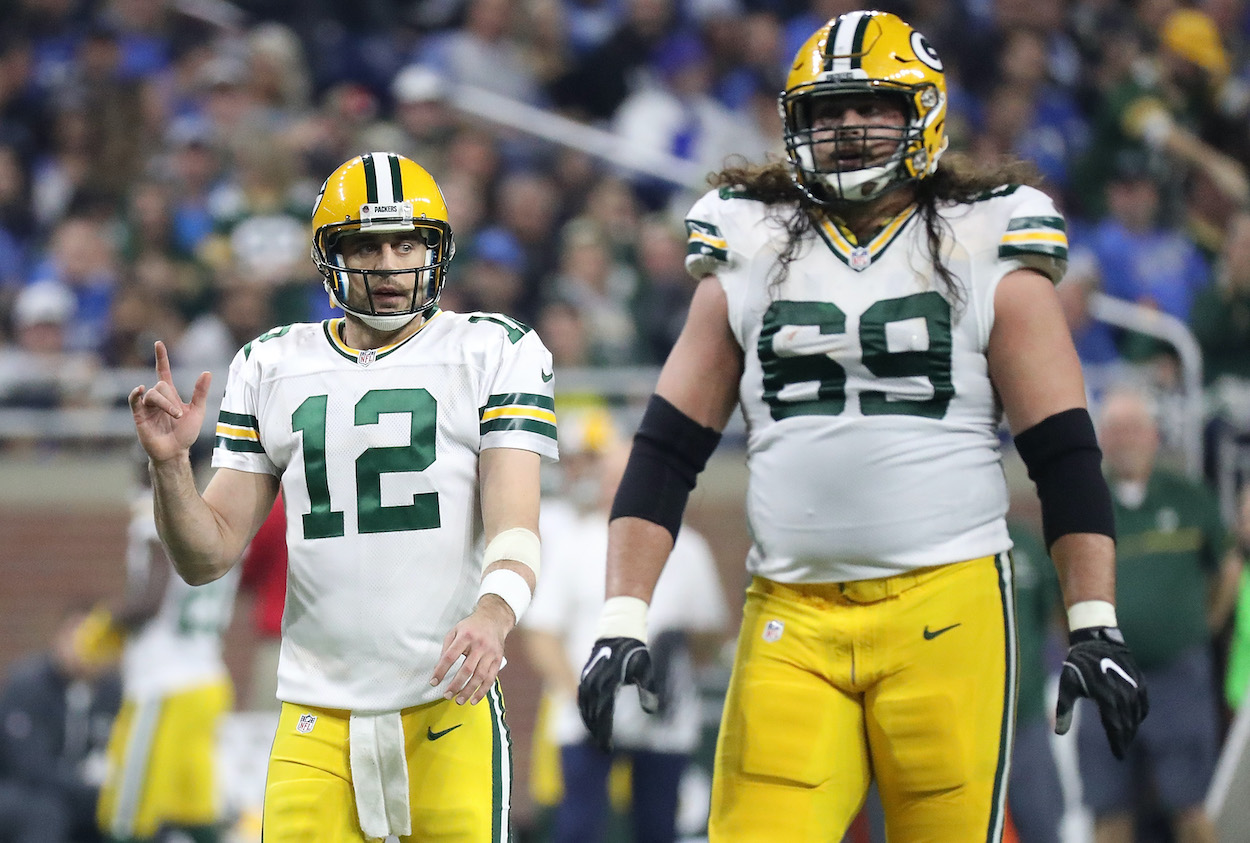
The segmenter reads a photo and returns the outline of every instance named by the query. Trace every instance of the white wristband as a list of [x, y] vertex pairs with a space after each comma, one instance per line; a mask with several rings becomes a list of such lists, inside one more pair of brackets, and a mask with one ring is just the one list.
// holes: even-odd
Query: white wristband
[[1114, 604], [1107, 601], [1099, 600], [1086, 600], [1074, 604], [1067, 610], [1069, 632], [1091, 627], [1118, 627]]
[[495, 562], [502, 560], [516, 561], [527, 566], [538, 576], [541, 558], [541, 547], [539, 537], [527, 528], [516, 527], [505, 530], [496, 535], [486, 547], [482, 563], [483, 571]]
[[616, 596], [608, 599], [603, 606], [596, 631], [596, 638], [629, 637], [647, 644], [647, 622], [648, 604], [640, 598], [625, 596]]
[[490, 572], [482, 579], [478, 594], [478, 599], [487, 594], [494, 594], [504, 600], [512, 610], [518, 623], [532, 599], [532, 593], [528, 584], [522, 575], [510, 569], [502, 568]]

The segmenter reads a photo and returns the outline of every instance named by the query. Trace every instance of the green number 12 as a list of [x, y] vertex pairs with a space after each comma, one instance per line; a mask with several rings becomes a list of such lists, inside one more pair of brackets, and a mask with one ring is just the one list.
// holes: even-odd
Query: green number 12
[[[383, 413], [406, 414], [410, 417], [410, 441], [405, 446], [367, 448], [356, 460], [357, 522], [360, 534], [430, 529], [441, 526], [437, 492], [415, 493], [410, 504], [384, 507], [381, 503], [381, 475], [387, 473], [424, 471], [434, 462], [437, 402], [426, 389], [369, 390], [355, 405], [354, 422], [356, 426], [376, 424]], [[343, 511], [332, 508], [326, 460], [326, 435], [327, 395], [315, 395], [306, 399], [292, 415], [292, 429], [302, 434], [305, 475], [311, 510], [302, 516], [304, 537], [308, 539], [339, 537], [345, 535]]]

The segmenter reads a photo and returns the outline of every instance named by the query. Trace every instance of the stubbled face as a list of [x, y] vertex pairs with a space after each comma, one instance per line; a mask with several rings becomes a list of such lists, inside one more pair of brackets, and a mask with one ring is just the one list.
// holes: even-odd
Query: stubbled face
[[380, 314], [403, 312], [412, 309], [416, 290], [418, 273], [402, 271], [420, 269], [426, 265], [428, 247], [417, 231], [384, 234], [357, 234], [344, 237], [339, 247], [347, 268], [370, 271], [365, 275], [366, 284], [350, 283], [348, 291], [348, 304], [355, 308]]
[[897, 152], [908, 117], [903, 101], [897, 97], [862, 93], [816, 98], [812, 105], [813, 152], [817, 166], [820, 170], [849, 171], [879, 165], [889, 160]]

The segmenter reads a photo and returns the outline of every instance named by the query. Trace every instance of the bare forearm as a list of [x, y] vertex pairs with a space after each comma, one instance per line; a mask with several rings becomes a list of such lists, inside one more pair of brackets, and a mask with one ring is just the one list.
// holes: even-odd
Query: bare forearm
[[149, 462], [149, 472], [153, 483], [155, 520], [160, 537], [178, 574], [190, 584], [197, 585], [213, 581], [226, 573], [242, 553], [245, 543], [230, 542], [217, 514], [198, 492], [189, 459], [184, 457], [159, 463]]
[[1066, 608], [1083, 601], [1098, 600], [1115, 603], [1115, 557], [1113, 540], [1105, 535], [1090, 533], [1073, 533], [1058, 537], [1049, 550], [1057, 569]]
[[626, 596], [639, 598], [650, 604], [655, 585], [673, 546], [673, 537], [665, 528], [650, 521], [634, 517], [622, 517], [611, 521], [609, 529], [609, 547], [607, 563], [606, 597]]

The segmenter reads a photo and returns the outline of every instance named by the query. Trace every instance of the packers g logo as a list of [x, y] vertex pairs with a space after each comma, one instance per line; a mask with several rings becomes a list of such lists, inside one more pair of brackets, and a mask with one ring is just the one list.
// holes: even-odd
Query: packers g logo
[[943, 64], [936, 51], [921, 32], [913, 31], [910, 37], [910, 46], [919, 60], [937, 72], [943, 72]]

